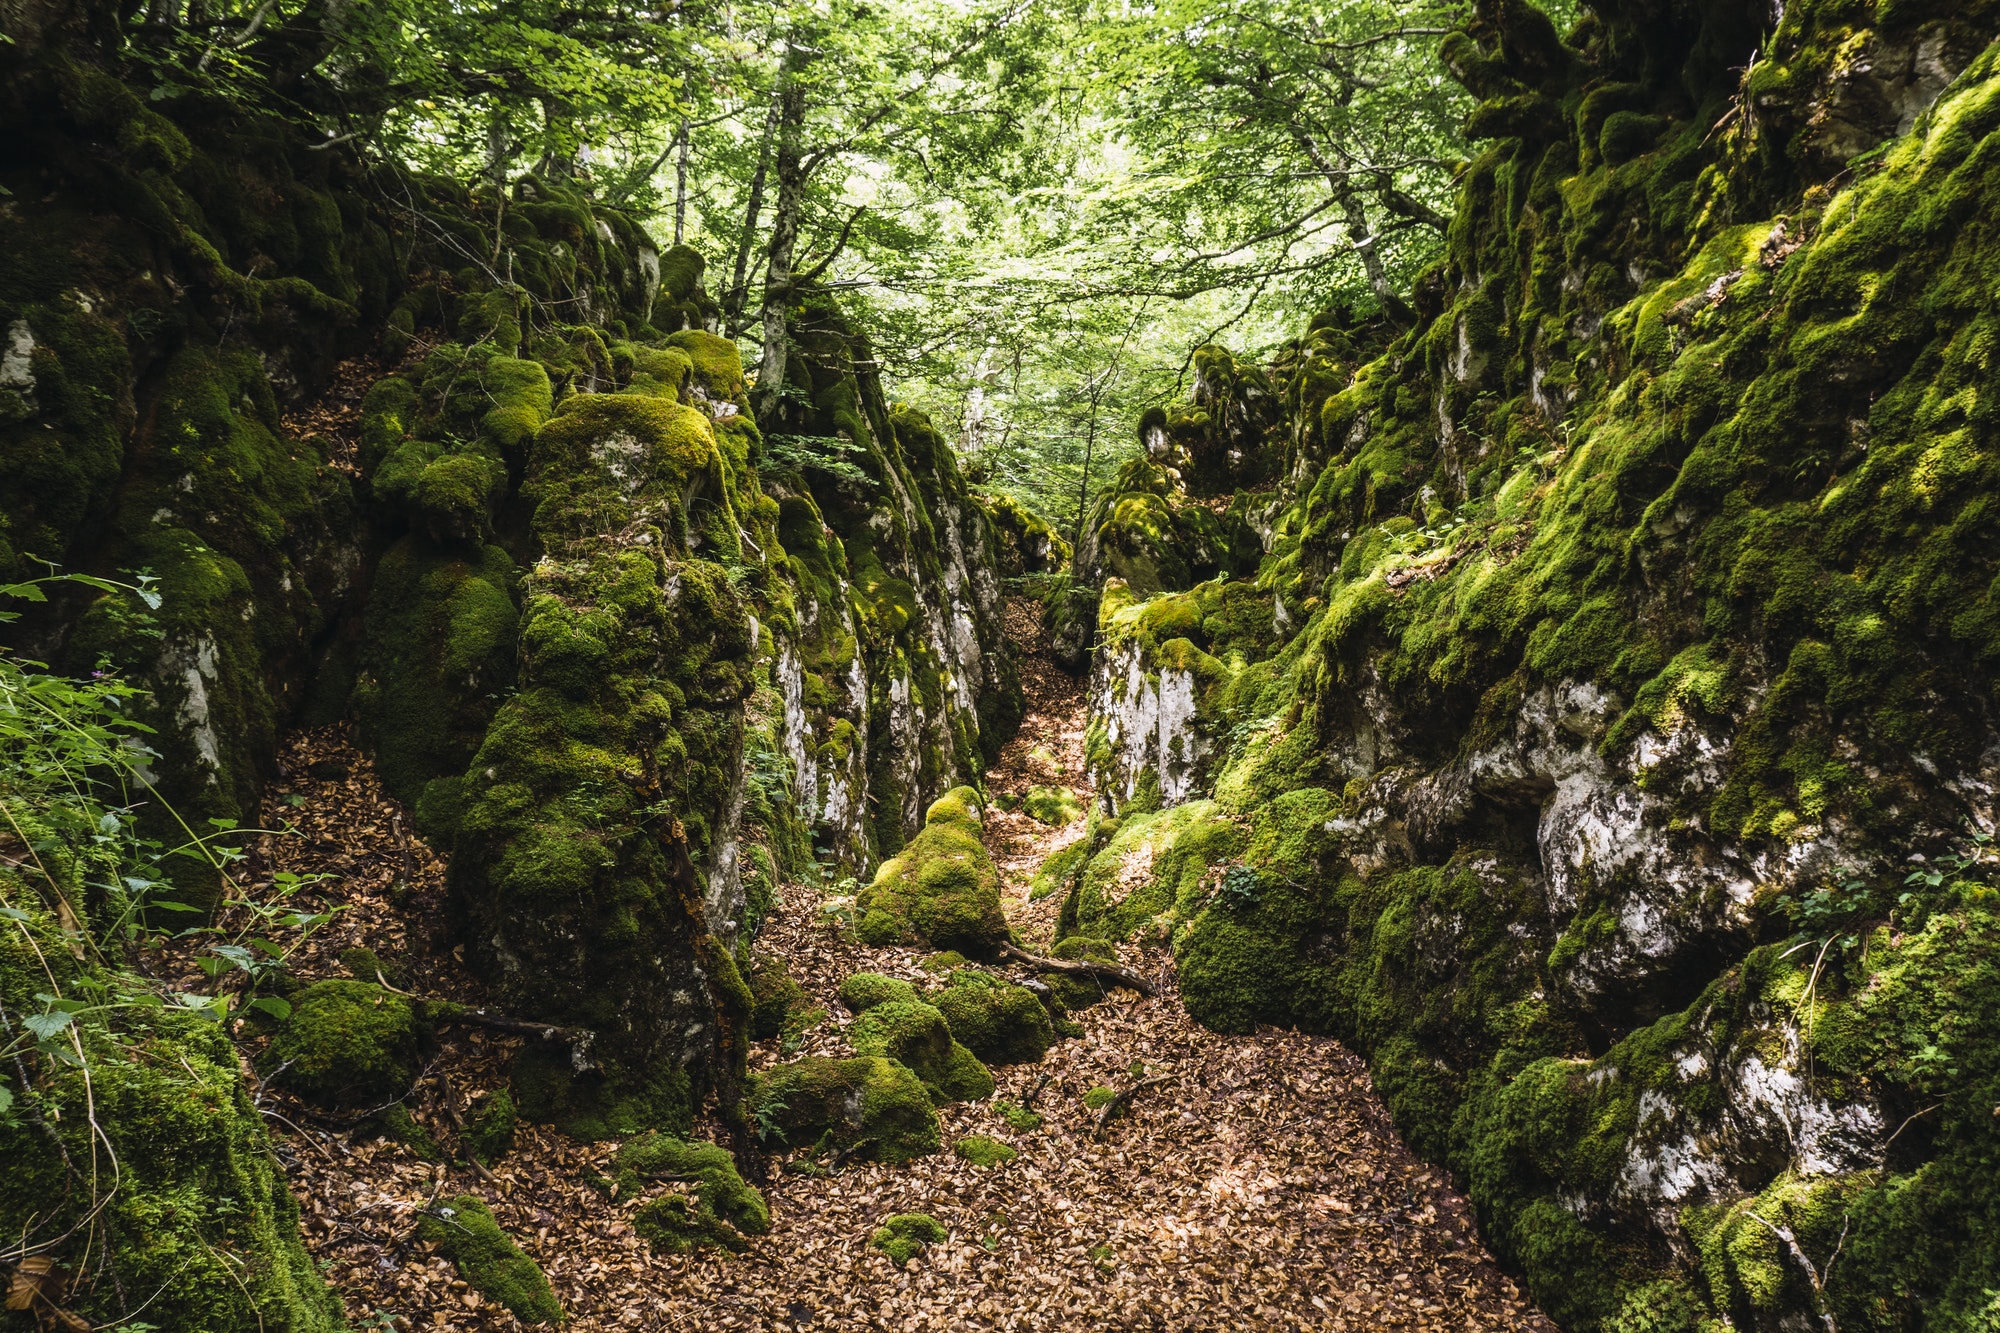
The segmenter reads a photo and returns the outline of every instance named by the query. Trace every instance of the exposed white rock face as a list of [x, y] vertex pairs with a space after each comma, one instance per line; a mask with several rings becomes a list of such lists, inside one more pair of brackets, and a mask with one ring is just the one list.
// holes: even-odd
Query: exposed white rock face
[[205, 781], [212, 786], [220, 780], [221, 746], [212, 716], [209, 692], [219, 675], [218, 647], [212, 638], [201, 636], [191, 640], [177, 640], [168, 644], [161, 652], [159, 674], [163, 681], [177, 687], [180, 697], [174, 704], [174, 716], [182, 733], [192, 739], [200, 762], [206, 770]]
[[1141, 645], [1127, 641], [1106, 646], [1096, 657], [1090, 698], [1092, 724], [1102, 729], [1114, 759], [1109, 783], [1099, 787], [1118, 804], [1132, 800], [1146, 774], [1155, 776], [1164, 806], [1175, 806], [1196, 796], [1211, 747], [1197, 725], [1196, 679], [1191, 671], [1174, 668], [1151, 671]]
[[[1760, 1189], [1780, 1169], [1806, 1178], [1879, 1168], [1887, 1129], [1881, 1109], [1861, 1093], [1839, 1101], [1814, 1086], [1804, 1070], [1799, 1030], [1793, 1023], [1766, 1013], [1762, 1022], [1730, 1036], [1730, 1049], [1710, 1059], [1718, 1034], [1707, 1026], [1695, 1032], [1675, 1062], [1675, 1082], [1642, 1090], [1623, 1168], [1606, 1199], [1565, 1201], [1581, 1217], [1621, 1214], [1645, 1219], [1667, 1236], [1677, 1234], [1683, 1207]], [[1720, 1114], [1700, 1117], [1689, 1112], [1690, 1094], [1702, 1084], [1715, 1084], [1722, 1094]], [[1613, 1080], [1624, 1075], [1608, 1067], [1601, 1072]]]

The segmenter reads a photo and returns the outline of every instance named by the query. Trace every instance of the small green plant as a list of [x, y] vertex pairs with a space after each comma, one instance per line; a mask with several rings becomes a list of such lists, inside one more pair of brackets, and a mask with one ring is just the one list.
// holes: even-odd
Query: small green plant
[[1099, 1085], [1093, 1087], [1087, 1091], [1083, 1099], [1085, 1106], [1092, 1110], [1099, 1110], [1116, 1099], [1117, 1093], [1111, 1088]]
[[954, 1153], [960, 1158], [977, 1166], [986, 1167], [1001, 1165], [1014, 1160], [1019, 1154], [1015, 1148], [988, 1136], [980, 1135], [968, 1135], [956, 1141], [953, 1146]]
[[1261, 903], [1263, 892], [1261, 877], [1255, 869], [1240, 864], [1229, 866], [1222, 874], [1219, 897], [1224, 906], [1234, 912], [1251, 911]]
[[1014, 1131], [1026, 1133], [1040, 1129], [1043, 1123], [1043, 1117], [1014, 1101], [1002, 1099], [993, 1102], [993, 1109]]
[[891, 1216], [871, 1235], [869, 1244], [885, 1253], [899, 1267], [921, 1253], [928, 1245], [943, 1242], [948, 1234], [944, 1227], [928, 1215], [914, 1213]]

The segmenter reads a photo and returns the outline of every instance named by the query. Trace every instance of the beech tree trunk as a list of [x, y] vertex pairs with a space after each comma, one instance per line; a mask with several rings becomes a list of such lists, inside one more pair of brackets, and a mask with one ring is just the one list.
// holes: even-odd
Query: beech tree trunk
[[799, 76], [811, 56], [796, 46], [788, 56], [778, 96], [778, 132], [775, 159], [777, 190], [772, 230], [767, 249], [767, 273], [761, 309], [762, 347], [757, 379], [757, 410], [761, 424], [778, 420], [789, 355], [788, 307], [792, 294], [793, 263], [803, 214], [807, 167], [803, 141], [805, 90]]

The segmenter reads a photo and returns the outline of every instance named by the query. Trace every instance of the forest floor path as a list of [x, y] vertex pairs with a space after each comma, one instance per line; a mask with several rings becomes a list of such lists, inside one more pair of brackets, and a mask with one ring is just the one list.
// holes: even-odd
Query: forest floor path
[[[1152, 999], [1121, 988], [1075, 1016], [1085, 1034], [1059, 1043], [1037, 1064], [996, 1068], [995, 1098], [941, 1109], [946, 1150], [903, 1166], [852, 1162], [829, 1176], [772, 1171], [766, 1186], [775, 1228], [743, 1254], [654, 1255], [629, 1224], [630, 1209], [591, 1188], [617, 1144], [579, 1144], [546, 1127], [523, 1124], [515, 1149], [489, 1171], [425, 1161], [405, 1146], [322, 1124], [278, 1090], [263, 1099], [300, 1203], [305, 1238], [360, 1329], [517, 1330], [515, 1318], [470, 1290], [445, 1260], [410, 1242], [417, 1212], [438, 1197], [473, 1192], [546, 1272], [577, 1333], [629, 1330], [1164, 1330], [1554, 1330], [1485, 1253], [1462, 1195], [1398, 1141], [1360, 1060], [1332, 1039], [1276, 1030], [1235, 1037], [1202, 1030], [1180, 1005], [1169, 954], [1127, 947], [1124, 960], [1159, 987]], [[452, 950], [443, 894], [444, 863], [408, 834], [407, 816], [383, 793], [367, 759], [331, 730], [296, 735], [286, 747], [266, 818], [292, 820], [300, 831], [263, 849], [269, 868], [330, 871], [343, 912], [293, 960], [301, 977], [341, 975], [338, 951], [362, 944], [403, 963], [401, 985], [474, 1003], [481, 993]], [[1029, 886], [1043, 859], [1083, 835], [1083, 820], [1053, 829], [1000, 805], [1033, 785], [1067, 785], [1087, 803], [1084, 688], [1043, 655], [1032, 609], [1018, 601], [1008, 610], [1029, 703], [1026, 723], [989, 773], [988, 842], [1002, 869], [1009, 917], [1033, 948], [1048, 945], [1059, 901], [1031, 902]], [[926, 980], [920, 951], [859, 945], [820, 884], [786, 885], [756, 945], [783, 957], [821, 1015], [804, 1033], [753, 1047], [752, 1070], [804, 1055], [848, 1055], [838, 983], [858, 970]], [[480, 1093], [504, 1086], [515, 1038], [449, 1027], [407, 1109], [446, 1145]], [[887, 1215], [928, 1212], [950, 1235], [901, 1269], [866, 1242]], [[1101, 1132], [1086, 1094], [1165, 1074]], [[949, 1150], [972, 1133], [1003, 1140], [1020, 1153], [1011, 1163], [980, 1168]], [[1029, 1130], [1016, 1109], [1026, 1102], [1040, 1121]]]

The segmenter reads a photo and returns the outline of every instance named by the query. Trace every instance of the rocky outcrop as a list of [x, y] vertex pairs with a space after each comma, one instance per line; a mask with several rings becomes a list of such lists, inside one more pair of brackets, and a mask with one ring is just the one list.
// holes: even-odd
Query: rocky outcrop
[[[1469, 128], [1492, 141], [1466, 166], [1447, 256], [1417, 283], [1411, 331], [1331, 311], [1276, 359], [1275, 454], [1225, 504], [1255, 534], [1258, 558], [1226, 581], [1141, 587], [1101, 559], [1091, 762], [1109, 799], [1058, 879], [1071, 935], [1162, 938], [1174, 948], [1189, 1009], [1212, 1026], [1302, 1025], [1356, 1042], [1407, 1138], [1463, 1178], [1494, 1244], [1566, 1328], [1971, 1328], [1991, 1319], [1991, 1193], [1975, 1183], [1996, 1150], [1995, 872], [1984, 849], [1994, 818], [1992, 582], [2000, 557], [1981, 519], [2000, 472], [1978, 385], [1991, 306], [1993, 150], [2000, 95], [1985, 12], [1886, 13], [1869, 25], [1824, 5], [1789, 5], [1747, 70], [1724, 59], [1769, 19], [1744, 7], [1600, 6], [1564, 36], [1527, 5], [1491, 4], [1444, 47], [1447, 63], [1482, 102]], [[1200, 599], [1227, 592], [1262, 609], [1269, 639], [1220, 633]], [[1145, 513], [1177, 515], [1208, 489], [1158, 462]], [[1212, 553], [1159, 523], [1153, 570]]]
[[[139, 703], [157, 738], [149, 779], [188, 821], [248, 821], [284, 725], [348, 722], [432, 845], [452, 851], [452, 903], [467, 956], [509, 1010], [590, 1034], [524, 1060], [523, 1107], [590, 1135], [655, 1126], [680, 1132], [711, 1091], [733, 1115], [751, 1006], [741, 969], [780, 875], [866, 876], [920, 830], [930, 802], [976, 773], [1018, 722], [1022, 702], [1002, 632], [994, 526], [930, 422], [885, 400], [866, 343], [825, 296], [802, 292], [791, 378], [771, 421], [755, 422], [736, 347], [718, 336], [697, 253], [656, 247], [632, 217], [594, 201], [586, 181], [532, 177], [477, 188], [392, 175], [242, 107], [191, 99], [156, 108], [82, 51], [10, 55], [7, 106], [30, 126], [0, 168], [0, 580], [35, 570], [37, 557], [103, 575], [146, 570], [162, 598], [152, 616], [111, 595], [53, 602], [8, 629], [9, 640], [69, 670], [116, 669], [145, 688]], [[332, 383], [359, 413], [301, 416]]]

